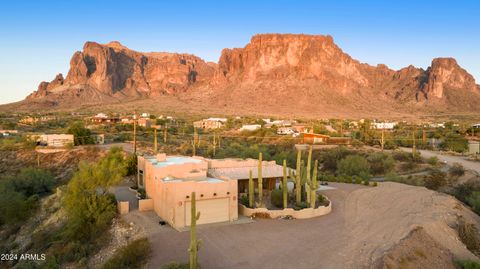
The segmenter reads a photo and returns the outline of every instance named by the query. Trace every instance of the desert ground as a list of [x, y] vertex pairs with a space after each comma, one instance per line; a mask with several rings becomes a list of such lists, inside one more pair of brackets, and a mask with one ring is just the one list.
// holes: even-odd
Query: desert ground
[[[455, 228], [458, 216], [463, 216], [472, 222], [480, 223], [479, 218], [452, 197], [420, 187], [416, 187], [388, 182], [375, 187], [338, 183], [329, 183], [336, 189], [322, 191], [333, 202], [333, 211], [325, 216], [305, 220], [257, 219], [250, 223], [243, 221], [238, 224], [222, 224], [199, 226], [198, 236], [202, 241], [199, 259], [203, 268], [343, 268], [370, 268], [375, 267], [397, 268], [400, 260], [406, 269], [419, 264], [426, 265], [422, 268], [455, 268], [450, 256], [478, 260], [458, 239]], [[132, 222], [143, 228], [152, 244], [153, 252], [147, 268], [157, 268], [166, 263], [173, 261], [186, 261], [189, 241], [189, 232], [176, 232], [171, 228], [159, 225], [155, 214], [133, 211], [123, 218], [128, 222]]]

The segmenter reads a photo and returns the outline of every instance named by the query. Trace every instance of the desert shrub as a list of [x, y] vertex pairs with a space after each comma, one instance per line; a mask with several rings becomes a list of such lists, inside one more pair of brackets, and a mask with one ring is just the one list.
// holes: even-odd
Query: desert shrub
[[114, 254], [102, 267], [102, 269], [118, 269], [137, 268], [141, 268], [143, 264], [145, 264], [147, 260], [150, 255], [151, 249], [148, 239], [144, 238], [142, 239], [138, 239], [129, 243], [129, 244], [117, 250]]
[[4, 224], [14, 224], [27, 219], [36, 208], [37, 204], [34, 200], [27, 198], [23, 193], [17, 192], [9, 188], [5, 188], [4, 186], [0, 186], [0, 227]]
[[463, 166], [459, 163], [454, 163], [449, 169], [449, 171], [448, 171], [451, 176], [458, 177], [463, 176], [465, 174], [465, 170]]
[[400, 151], [397, 151], [393, 152], [393, 158], [398, 161], [404, 162], [410, 160], [410, 158], [411, 154], [406, 152]]
[[469, 223], [462, 217], [460, 217], [458, 221], [458, 229], [457, 231], [460, 239], [471, 252], [478, 256], [480, 253], [480, 238], [478, 232], [478, 231], [475, 225], [471, 223]]
[[355, 177], [354, 184], [361, 184], [362, 182], [362, 181], [361, 177], [357, 176], [359, 177]]
[[337, 169], [337, 166], [338, 162], [347, 156], [353, 154], [353, 152], [349, 150], [344, 147], [339, 147], [334, 149], [328, 150], [322, 152], [319, 158], [321, 163], [322, 163], [322, 170], [327, 171], [334, 173]]
[[437, 166], [439, 162], [439, 161], [438, 157], [434, 156], [431, 157], [427, 159], [427, 163], [431, 165], [432, 166]]
[[477, 181], [470, 181], [468, 182], [459, 184], [454, 186], [452, 191], [449, 193], [454, 196], [459, 200], [465, 203], [470, 205], [468, 199], [472, 194], [472, 193], [476, 191], [480, 191], [480, 183]]
[[5, 184], [6, 184], [15, 191], [22, 193], [27, 197], [31, 196], [36, 194], [41, 195], [51, 192], [56, 183], [55, 179], [51, 173], [45, 170], [34, 168], [23, 168], [17, 175], [13, 177], [7, 178]]
[[296, 203], [293, 207], [294, 210], [300, 210], [306, 208], [310, 207], [309, 206], [307, 202], [303, 201], [299, 202], [301, 203]]
[[378, 187], [378, 183], [377, 182], [373, 182], [372, 186], [376, 187], [377, 185]]
[[467, 204], [471, 206], [474, 211], [478, 214], [480, 214], [480, 191], [474, 191], [467, 196], [466, 200]]
[[402, 169], [400, 170], [406, 171], [410, 171], [415, 169], [418, 165], [416, 162], [409, 160], [407, 161], [402, 163], [400, 168]]
[[370, 167], [368, 162], [364, 157], [357, 155], [349, 155], [343, 159], [338, 162], [337, 167], [337, 173], [344, 175], [353, 176], [358, 176], [362, 174], [363, 173], [367, 173], [368, 175], [370, 171]]
[[188, 263], [182, 263], [172, 262], [162, 266], [161, 269], [188, 269], [190, 268]]
[[374, 174], [383, 174], [387, 173], [392, 170], [395, 164], [395, 161], [391, 155], [386, 153], [373, 153], [369, 155], [367, 159], [370, 166], [370, 171]]
[[470, 260], [455, 260], [456, 264], [458, 265], [460, 269], [480, 269], [480, 263], [476, 261]]
[[370, 183], [369, 179], [365, 179], [367, 180], [364, 180], [363, 184], [366, 186], [369, 186], [370, 184]]
[[424, 186], [429, 189], [436, 190], [437, 190], [441, 187], [445, 186], [447, 182], [446, 173], [436, 169], [436, 170], [431, 171], [429, 175], [425, 177], [424, 182]]
[[246, 195], [242, 195], [240, 198], [239, 202], [241, 203], [239, 204], [245, 205], [243, 206], [249, 207], [249, 199]]
[[385, 176], [385, 181], [401, 182], [401, 176], [398, 175], [398, 174], [393, 171], [389, 173]]
[[274, 189], [271, 193], [271, 201], [272, 205], [273, 205], [278, 208], [283, 208], [283, 194], [282, 190], [278, 189]]

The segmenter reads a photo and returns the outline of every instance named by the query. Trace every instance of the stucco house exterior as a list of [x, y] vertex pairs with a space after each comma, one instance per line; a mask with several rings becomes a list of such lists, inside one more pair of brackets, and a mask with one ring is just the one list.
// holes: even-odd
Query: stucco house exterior
[[208, 160], [200, 157], [174, 156], [168, 156], [165, 154], [158, 154], [155, 156], [138, 156], [139, 182], [139, 186], [145, 188], [147, 198], [153, 199], [153, 209], [157, 215], [167, 222], [175, 229], [180, 229], [190, 225], [191, 192], [196, 192], [197, 201], [196, 206], [201, 215], [197, 223], [201, 224], [232, 221], [238, 219], [237, 182], [225, 177], [220, 177], [216, 178], [207, 176], [208, 166]]

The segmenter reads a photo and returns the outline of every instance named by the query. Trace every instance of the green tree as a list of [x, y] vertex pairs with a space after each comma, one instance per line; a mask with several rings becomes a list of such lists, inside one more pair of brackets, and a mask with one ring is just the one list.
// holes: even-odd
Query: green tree
[[74, 136], [74, 141], [75, 145], [79, 145], [94, 144], [94, 141], [91, 135], [91, 131], [84, 126], [83, 122], [77, 121], [79, 122], [73, 122], [69, 127], [67, 131], [68, 134], [73, 134]]
[[52, 190], [56, 183], [55, 179], [51, 173], [45, 170], [29, 167], [21, 170], [16, 176], [6, 179], [5, 184], [12, 189], [17, 192], [23, 193], [27, 197], [31, 196], [36, 194], [41, 195], [48, 193]]
[[98, 162], [90, 164], [85, 162], [81, 162], [77, 171], [67, 186], [66, 194], [63, 200], [63, 206], [68, 217], [68, 221], [65, 232], [68, 237], [79, 240], [90, 240], [107, 228], [116, 213], [116, 206], [115, 197], [107, 192], [109, 188], [119, 183], [126, 174], [126, 167], [121, 150], [117, 148], [112, 148], [109, 153]]
[[462, 136], [462, 135], [454, 133], [451, 133], [446, 135], [443, 141], [440, 145], [440, 148], [444, 150], [448, 150], [458, 152], [464, 152], [468, 147], [468, 143], [467, 139]]
[[354, 176], [358, 176], [371, 173], [370, 172], [370, 166], [368, 162], [364, 157], [357, 155], [350, 155], [345, 158], [339, 161], [337, 165], [338, 169], [337, 168], [337, 173], [340, 175]]

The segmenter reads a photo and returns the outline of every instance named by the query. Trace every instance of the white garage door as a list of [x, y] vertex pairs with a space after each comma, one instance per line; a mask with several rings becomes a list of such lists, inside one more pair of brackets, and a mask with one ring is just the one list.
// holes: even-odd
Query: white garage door
[[[196, 224], [202, 224], [229, 221], [229, 201], [227, 197], [222, 199], [213, 199], [197, 201], [196, 204], [196, 208], [197, 212], [200, 212], [200, 217]], [[185, 214], [186, 226], [190, 226], [191, 220], [191, 203], [187, 202], [185, 205]]]

